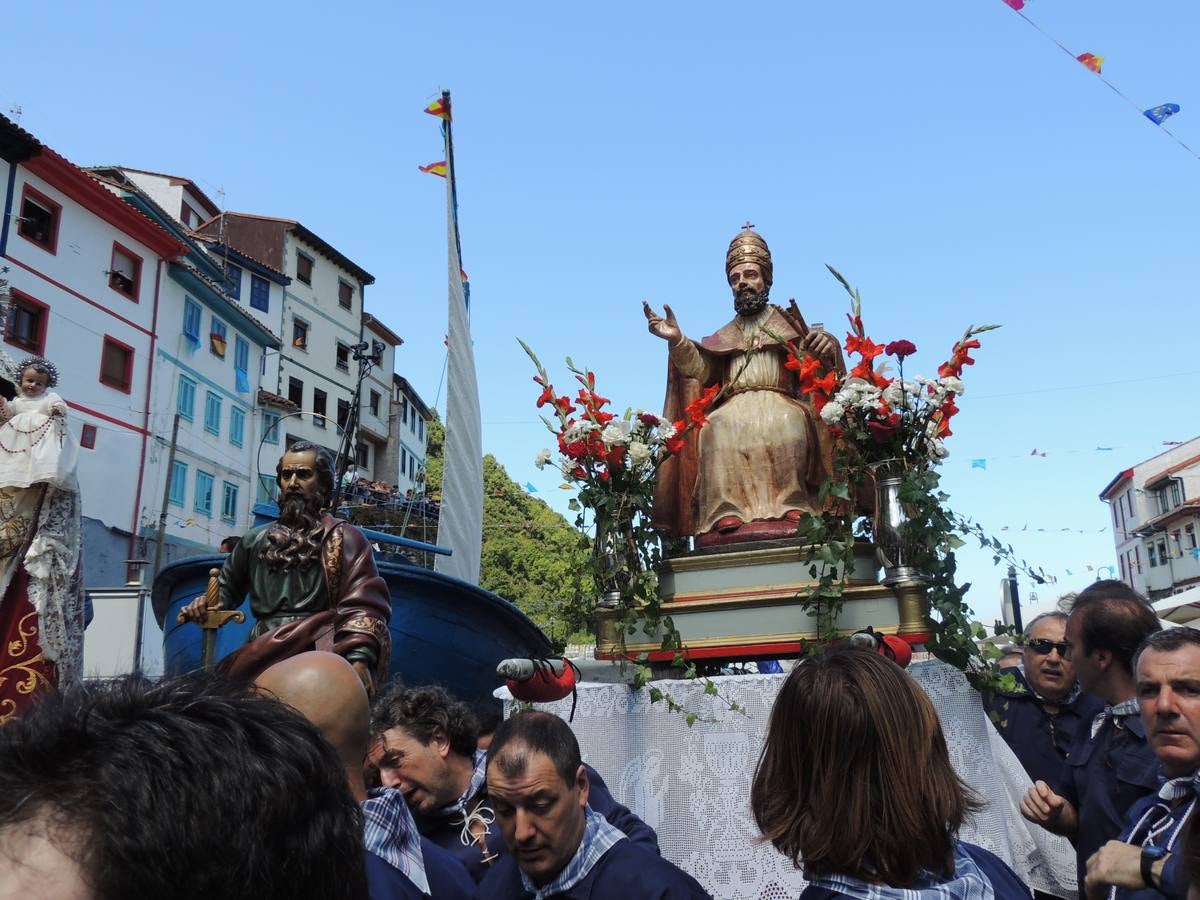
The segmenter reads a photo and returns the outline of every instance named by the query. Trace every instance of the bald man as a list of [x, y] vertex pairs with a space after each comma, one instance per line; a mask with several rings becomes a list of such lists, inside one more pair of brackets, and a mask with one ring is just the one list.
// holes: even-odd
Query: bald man
[[303, 653], [271, 666], [255, 680], [257, 686], [303, 714], [321, 733], [341, 760], [350, 789], [363, 808], [367, 875], [372, 900], [408, 900], [431, 896], [436, 900], [468, 900], [476, 895], [474, 885], [463, 866], [443, 849], [421, 839], [401, 791], [385, 787], [367, 792], [362, 771], [367, 754], [369, 717], [369, 700], [358, 673], [344, 657], [333, 653], [315, 651]]

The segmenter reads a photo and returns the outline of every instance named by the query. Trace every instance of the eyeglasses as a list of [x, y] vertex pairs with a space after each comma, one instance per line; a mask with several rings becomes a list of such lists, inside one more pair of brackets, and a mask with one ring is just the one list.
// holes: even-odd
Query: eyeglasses
[[1046, 639], [1036, 639], [1026, 642], [1025, 646], [1032, 650], [1039, 655], [1047, 655], [1056, 650], [1060, 656], [1065, 659], [1070, 659], [1071, 645], [1068, 641], [1057, 642]]

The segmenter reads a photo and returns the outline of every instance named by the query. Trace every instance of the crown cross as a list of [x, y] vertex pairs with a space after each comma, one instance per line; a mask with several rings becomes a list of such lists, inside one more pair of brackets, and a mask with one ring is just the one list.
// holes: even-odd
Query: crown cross
[[750, 230], [756, 227], [756, 226], [748, 220], [742, 227], [743, 230]]

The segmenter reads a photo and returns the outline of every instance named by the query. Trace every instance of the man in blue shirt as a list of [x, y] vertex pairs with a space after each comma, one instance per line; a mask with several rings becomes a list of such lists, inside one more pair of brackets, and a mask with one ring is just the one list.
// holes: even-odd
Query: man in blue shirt
[[[440, 687], [405, 688], [397, 685], [376, 701], [372, 715], [372, 742], [369, 760], [378, 770], [382, 785], [402, 790], [421, 835], [453, 854], [478, 883], [505, 850], [490, 801], [486, 775], [487, 751], [477, 749], [479, 730], [475, 715], [467, 704], [455, 701]], [[652, 828], [613, 798], [600, 776], [585, 765], [591, 786], [592, 808], [623, 833], [657, 853], [657, 836]]]
[[497, 729], [490, 749], [487, 773], [490, 797], [508, 854], [497, 861], [479, 887], [481, 900], [618, 900], [699, 900], [710, 897], [695, 879], [661, 857], [636, 844], [589, 807], [589, 778], [575, 737], [566, 722], [549, 713], [535, 711], [516, 714]]
[[1060, 612], [1048, 612], [1037, 617], [1025, 628], [1022, 654], [1023, 668], [1004, 668], [1002, 672], [1015, 676], [1020, 689], [984, 694], [983, 704], [997, 730], [1019, 759], [1032, 781], [1058, 785], [1063, 779], [1069, 750], [1077, 737], [1104, 708], [1101, 700], [1081, 690], [1072, 663], [1066, 659], [1065, 627], [1068, 615]]
[[1161, 629], [1149, 603], [1122, 581], [1108, 580], [1093, 583], [1077, 597], [1066, 625], [1067, 659], [1075, 664], [1076, 674], [1084, 690], [1104, 700], [1105, 710], [1081, 731], [1069, 753], [1065, 774], [1057, 785], [1039, 779], [1020, 802], [1021, 812], [1028, 820], [1070, 838], [1076, 850], [1079, 892], [1084, 895], [1087, 860], [1106, 842], [1123, 833], [1125, 815], [1133, 804], [1158, 789], [1158, 761], [1148, 744], [1137, 705], [1132, 664], [1134, 654], [1145, 638]]
[[1110, 841], [1088, 860], [1086, 885], [1089, 896], [1099, 899], [1111, 890], [1116, 900], [1183, 900], [1188, 894], [1188, 879], [1182, 863], [1181, 841], [1197, 805], [1196, 777], [1200, 764], [1200, 630], [1182, 626], [1151, 635], [1139, 650], [1135, 665], [1139, 708], [1149, 741], [1168, 779], [1157, 791], [1132, 806], [1126, 817], [1126, 828], [1119, 840]]

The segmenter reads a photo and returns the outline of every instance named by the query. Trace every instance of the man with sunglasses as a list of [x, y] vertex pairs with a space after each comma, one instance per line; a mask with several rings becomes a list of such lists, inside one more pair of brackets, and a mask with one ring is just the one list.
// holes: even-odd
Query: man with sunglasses
[[1180, 627], [1152, 634], [1142, 645], [1135, 659], [1138, 703], [1145, 731], [1167, 779], [1156, 791], [1138, 802], [1128, 811], [1120, 840], [1111, 840], [1087, 861], [1087, 888], [1089, 897], [1101, 900], [1115, 887], [1114, 900], [1184, 900], [1190, 891], [1182, 860], [1182, 842], [1200, 799], [1196, 791], [1200, 757], [1200, 629]]
[[1050, 612], [1038, 616], [1029, 623], [1023, 637], [1022, 667], [1002, 670], [1018, 679], [1018, 690], [984, 694], [984, 706], [998, 731], [1014, 752], [1033, 782], [1060, 783], [1063, 779], [1067, 759], [1074, 740], [1103, 709], [1103, 702], [1082, 690], [1076, 679], [1073, 665], [1066, 657], [1068, 652], [1065, 640], [1066, 613]]
[[1065, 628], [1067, 656], [1083, 689], [1105, 701], [1104, 710], [1075, 737], [1061, 781], [1053, 785], [1039, 779], [1027, 792], [1019, 807], [1025, 818], [1071, 840], [1076, 850], [1079, 896], [1085, 895], [1086, 862], [1100, 847], [1123, 832], [1125, 813], [1138, 801], [1158, 789], [1158, 761], [1150, 747], [1138, 710], [1133, 669], [1134, 654], [1145, 638], [1161, 629], [1156, 616], [1145, 599], [1122, 581], [1106, 580], [1094, 583], [1077, 596]]

